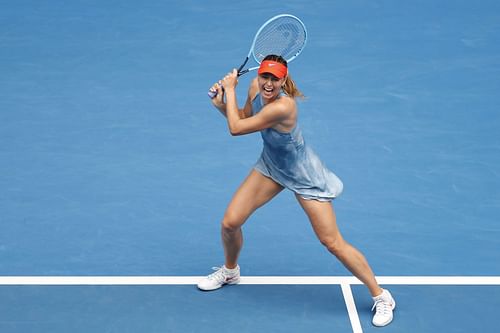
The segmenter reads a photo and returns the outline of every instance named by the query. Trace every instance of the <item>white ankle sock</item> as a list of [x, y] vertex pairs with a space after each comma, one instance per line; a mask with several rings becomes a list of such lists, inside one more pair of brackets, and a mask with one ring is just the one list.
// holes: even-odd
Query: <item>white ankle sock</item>
[[235, 268], [231, 269], [227, 268], [224, 264], [224, 269], [227, 273], [231, 274], [235, 274], [238, 272], [239, 268], [238, 264]]
[[386, 294], [386, 290], [385, 289], [381, 289], [383, 290], [381, 294], [377, 296], [373, 297], [372, 297], [375, 302], [376, 300], [384, 298]]

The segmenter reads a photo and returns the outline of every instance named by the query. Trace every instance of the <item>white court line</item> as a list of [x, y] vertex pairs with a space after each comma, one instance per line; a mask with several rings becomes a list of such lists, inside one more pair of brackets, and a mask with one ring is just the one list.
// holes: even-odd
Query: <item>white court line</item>
[[[205, 276], [0, 276], [0, 285], [194, 285]], [[382, 285], [500, 285], [500, 276], [377, 276], [377, 281]], [[350, 276], [242, 276], [240, 284], [253, 285], [340, 285], [344, 284], [353, 285], [363, 284], [357, 278]]]
[[352, 291], [350, 285], [342, 282], [341, 287], [342, 291], [348, 312], [349, 317], [353, 331], [353, 333], [363, 333], [362, 329], [361, 324], [356, 307], [352, 293]]
[[[130, 285], [194, 285], [205, 276], [0, 276], [0, 285], [52, 285], [56, 286], [67, 285]], [[353, 333], [362, 333], [361, 325], [350, 286], [362, 284], [357, 278], [350, 276], [242, 276], [240, 284], [248, 285], [340, 285], [349, 315]], [[377, 281], [382, 285], [487, 285], [500, 286], [500, 276], [377, 276]]]

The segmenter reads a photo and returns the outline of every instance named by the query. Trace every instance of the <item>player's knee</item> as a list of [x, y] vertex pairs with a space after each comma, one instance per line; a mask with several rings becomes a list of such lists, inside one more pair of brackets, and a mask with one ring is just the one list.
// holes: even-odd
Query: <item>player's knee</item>
[[244, 222], [244, 220], [241, 215], [236, 212], [230, 211], [226, 211], [226, 212], [222, 221], [221, 226], [224, 232], [233, 232], [238, 230]]
[[326, 247], [328, 251], [337, 256], [341, 255], [344, 249], [346, 244], [342, 237], [325, 237], [320, 239], [321, 244]]

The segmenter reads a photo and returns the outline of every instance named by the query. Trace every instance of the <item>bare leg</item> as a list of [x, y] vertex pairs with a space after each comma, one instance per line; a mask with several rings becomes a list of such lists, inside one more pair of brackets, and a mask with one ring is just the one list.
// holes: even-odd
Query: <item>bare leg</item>
[[225, 254], [225, 266], [230, 269], [236, 267], [240, 251], [243, 244], [243, 237], [241, 227], [252, 213], [258, 208], [266, 203], [283, 190], [283, 187], [275, 182], [271, 179], [266, 177], [253, 169], [248, 176], [240, 186], [234, 195], [226, 210], [221, 226], [221, 231]]
[[306, 213], [319, 240], [330, 252], [336, 256], [349, 271], [367, 286], [370, 292], [373, 297], [380, 295], [382, 292], [368, 263], [362, 253], [344, 240], [338, 228], [335, 215], [331, 202], [323, 202], [315, 200], [308, 200], [304, 199], [298, 195], [296, 195], [299, 202]]

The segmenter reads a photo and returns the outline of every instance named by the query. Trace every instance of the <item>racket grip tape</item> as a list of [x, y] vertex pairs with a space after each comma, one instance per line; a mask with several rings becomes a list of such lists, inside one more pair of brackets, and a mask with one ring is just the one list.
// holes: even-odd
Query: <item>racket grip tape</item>
[[209, 98], [213, 99], [214, 98], [217, 96], [217, 91], [209, 90], [208, 93]]
[[[208, 96], [212, 99], [216, 97], [218, 94], [218, 90], [213, 91], [211, 88], [208, 92]], [[224, 88], [222, 87], [223, 92], [224, 92]]]

